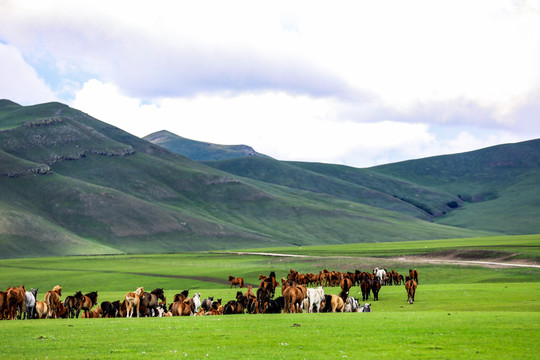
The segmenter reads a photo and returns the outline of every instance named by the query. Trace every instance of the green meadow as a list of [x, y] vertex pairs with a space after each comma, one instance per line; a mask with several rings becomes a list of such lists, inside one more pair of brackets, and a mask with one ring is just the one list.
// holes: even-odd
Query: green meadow
[[[440, 254], [441, 249], [454, 250], [467, 245], [467, 241], [442, 240], [425, 242], [371, 244], [294, 249], [280, 249], [280, 253], [300, 251], [309, 257], [278, 257], [213, 253], [197, 253], [150, 255], [126, 255], [46, 258], [0, 261], [0, 288], [15, 285], [39, 288], [39, 299], [57, 283], [63, 286], [62, 298], [79, 290], [86, 292], [98, 290], [98, 301], [122, 299], [126, 292], [143, 285], [147, 291], [162, 286], [169, 301], [178, 292], [188, 288], [191, 294], [200, 291], [202, 299], [212, 295], [226, 302], [233, 299], [238, 289], [230, 289], [226, 280], [229, 275], [244, 277], [247, 283], [258, 284], [258, 275], [275, 271], [278, 278], [286, 276], [290, 268], [303, 272], [318, 271], [324, 269], [346, 271], [357, 269], [369, 271], [375, 266], [383, 266], [405, 274], [410, 266], [419, 270], [419, 284], [414, 305], [407, 304], [404, 286], [385, 286], [380, 290], [379, 301], [368, 300], [372, 305], [373, 313], [242, 315], [163, 318], [103, 319], [57, 319], [22, 321], [0, 321], [0, 356], [8, 359], [139, 358], [287, 359], [378, 359], [383, 358], [418, 359], [537, 359], [540, 351], [540, 268], [528, 268], [467, 266], [423, 263], [417, 260], [399, 260], [402, 255], [423, 253], [427, 257], [430, 249]], [[540, 237], [523, 236], [491, 239], [468, 239], [469, 250], [508, 252], [530, 262], [539, 256]], [[359, 287], [353, 287], [350, 294], [361, 298]], [[325, 288], [326, 293], [338, 293], [340, 288]]]

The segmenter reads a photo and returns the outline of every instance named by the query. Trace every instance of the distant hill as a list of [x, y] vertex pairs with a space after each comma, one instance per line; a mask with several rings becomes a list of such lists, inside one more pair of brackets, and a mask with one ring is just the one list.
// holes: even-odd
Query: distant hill
[[222, 145], [196, 141], [185, 138], [164, 130], [145, 136], [143, 139], [160, 146], [170, 151], [187, 157], [193, 160], [199, 161], [210, 160], [222, 160], [241, 157], [267, 157], [267, 156], [256, 152], [252, 147], [245, 145]]
[[[307, 245], [465, 237], [489, 235], [492, 231], [474, 230], [433, 223], [431, 216], [415, 204], [390, 194], [365, 187], [347, 184], [334, 176], [320, 174], [312, 181], [315, 187], [327, 181], [331, 190], [324, 192], [308, 186], [298, 187], [290, 179], [288, 186], [238, 176], [176, 154], [67, 106], [56, 102], [23, 107], [3, 99], [0, 103], [0, 246], [2, 258], [68, 255], [74, 254], [148, 253], [279, 246], [288, 245]], [[451, 194], [429, 189], [441, 204], [456, 198]], [[274, 173], [270, 164], [281, 163], [265, 157], [243, 157], [242, 159], [267, 161], [267, 173]], [[389, 178], [393, 184], [416, 185], [380, 173], [379, 178]], [[315, 172], [295, 165], [293, 170], [311, 174]], [[348, 190], [357, 192], [358, 197], [347, 196]]]
[[540, 139], [520, 143], [501, 145], [466, 153], [425, 158], [363, 169], [354, 168], [340, 165], [298, 162], [283, 162], [266, 159], [238, 159], [204, 162], [210, 166], [237, 175], [292, 188], [306, 190], [394, 211], [437, 223], [463, 228], [497, 232], [507, 234], [525, 234], [540, 233], [540, 193], [538, 189], [540, 182]]

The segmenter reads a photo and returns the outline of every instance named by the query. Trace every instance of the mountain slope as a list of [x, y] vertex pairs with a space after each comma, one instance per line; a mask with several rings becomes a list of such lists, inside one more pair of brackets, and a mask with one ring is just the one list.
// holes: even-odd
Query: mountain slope
[[160, 146], [170, 151], [187, 157], [193, 160], [199, 161], [210, 160], [221, 160], [242, 157], [267, 157], [258, 153], [251, 147], [244, 145], [223, 145], [201, 142], [185, 138], [164, 130], [145, 136], [143, 139]]
[[487, 233], [431, 223], [411, 216], [405, 212], [397, 212], [311, 191], [300, 190], [240, 177], [207, 166], [171, 152], [59, 103], [50, 103], [25, 107], [6, 101], [0, 103], [0, 207], [0, 244], [3, 250], [1, 257], [130, 252], [166, 252], [285, 245], [300, 245], [459, 237], [468, 237]]

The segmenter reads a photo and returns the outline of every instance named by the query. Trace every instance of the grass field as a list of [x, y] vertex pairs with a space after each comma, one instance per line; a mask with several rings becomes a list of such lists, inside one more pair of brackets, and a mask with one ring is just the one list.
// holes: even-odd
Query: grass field
[[[371, 301], [374, 313], [243, 315], [208, 317], [118, 319], [60, 319], [0, 322], [0, 356], [13, 359], [56, 358], [164, 358], [265, 359], [338, 359], [413, 358], [536, 359], [540, 353], [540, 268], [489, 268], [477, 266], [466, 266], [404, 263], [381, 256], [399, 256], [408, 251], [413, 252], [425, 245], [433, 249], [461, 247], [459, 243], [445, 240], [428, 242], [424, 244], [408, 243], [390, 244], [368, 244], [363, 252], [359, 244], [340, 249], [345, 257], [336, 257], [338, 250], [334, 247], [316, 250], [318, 257], [294, 258], [224, 254], [182, 254], [48, 258], [0, 261], [0, 288], [18, 284], [40, 288], [39, 299], [56, 284], [63, 284], [63, 297], [79, 290], [86, 292], [98, 290], [100, 301], [121, 299], [126, 292], [143, 285], [147, 291], [162, 286], [168, 299], [183, 289], [189, 289], [191, 294], [199, 291], [203, 298], [213, 296], [227, 301], [234, 298], [237, 289], [230, 289], [226, 282], [228, 275], [243, 276], [248, 283], [257, 283], [258, 274], [275, 270], [278, 277], [285, 276], [291, 267], [304, 273], [325, 268], [345, 271], [356, 268], [367, 270], [376, 263], [405, 273], [410, 265], [419, 269], [420, 280], [414, 305], [407, 305], [404, 286], [386, 286], [381, 289], [379, 302]], [[511, 241], [513, 251], [522, 247], [531, 259], [537, 257], [538, 238], [520, 237]], [[510, 239], [492, 239], [493, 248], [505, 247]], [[469, 240], [469, 245], [482, 245], [489, 250], [488, 239]], [[325, 288], [326, 293], [339, 293], [339, 288]], [[358, 287], [353, 287], [351, 294], [361, 298]], [[379, 258], [366, 260], [367, 254], [379, 254]]]

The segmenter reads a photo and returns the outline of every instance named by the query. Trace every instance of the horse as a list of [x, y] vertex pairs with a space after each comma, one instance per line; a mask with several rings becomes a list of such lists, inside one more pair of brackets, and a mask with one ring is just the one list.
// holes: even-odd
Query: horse
[[242, 277], [234, 277], [230, 275], [229, 276], [228, 280], [231, 284], [230, 288], [232, 288], [234, 284], [235, 289], [237, 286], [241, 286], [239, 287], [242, 288], [244, 287], [244, 281]]
[[1, 291], [0, 292], [0, 319], [3, 319], [7, 317], [7, 292]]
[[352, 297], [348, 297], [345, 302], [343, 312], [358, 312], [359, 307], [358, 300], [355, 298], [351, 296]]
[[88, 293], [79, 298], [80, 300], [80, 305], [78, 309], [77, 310], [76, 315], [77, 319], [81, 310], [87, 315], [86, 317], [88, 317], [88, 312], [92, 309], [91, 308], [97, 304], [97, 299], [98, 295], [97, 291], [93, 291], [93, 292]]
[[18, 287], [12, 287], [8, 288], [6, 292], [7, 307], [8, 319], [22, 318], [22, 314], [26, 309], [26, 291], [23, 285]]
[[409, 274], [410, 278], [414, 280], [417, 284], [419, 283], [418, 278], [418, 271], [414, 269], [413, 271], [413, 269], [409, 269]]
[[60, 302], [60, 298], [62, 290], [62, 289], [61, 285], [55, 285], [52, 290], [46, 292], [44, 300], [46, 304], [47, 302], [48, 308], [48, 312], [47, 316], [50, 318], [51, 317], [56, 317], [56, 311]]
[[194, 304], [195, 309], [194, 311], [195, 313], [198, 312], [201, 305], [200, 293], [195, 293], [193, 297], [192, 297]]
[[275, 273], [273, 270], [269, 275], [268, 277], [261, 281], [259, 288], [263, 288], [267, 289], [270, 293], [270, 298], [273, 298], [275, 294], [275, 288], [279, 285], [277, 281], [276, 280]]
[[194, 312], [194, 303], [192, 298], [189, 298], [182, 301], [177, 301], [172, 304], [171, 303], [171, 308], [172, 316], [189, 316], [193, 314]]
[[136, 310], [136, 314], [139, 318], [140, 297], [144, 291], [144, 287], [140, 287], [134, 292], [129, 292], [125, 295], [126, 313], [126, 317], [131, 318], [133, 314], [134, 308], [135, 306]]
[[165, 298], [164, 293], [162, 288], [155, 288], [151, 293], [145, 292], [141, 295], [140, 300], [140, 305], [143, 316], [150, 315], [153, 317], [157, 315], [158, 300], [162, 300], [163, 304], [165, 302]]
[[417, 284], [415, 280], [414, 279], [410, 279], [406, 282], [405, 287], [408, 298], [408, 303], [413, 305], [415, 293], [417, 286]]
[[26, 306], [25, 313], [26, 319], [33, 319], [34, 317], [36, 303], [37, 299], [38, 289], [36, 289], [32, 288], [31, 291], [26, 291], [25, 294], [25, 298]]
[[212, 297], [208, 297], [210, 298], [204, 299], [201, 303], [201, 308], [205, 313], [209, 311], [212, 307], [213, 300], [214, 298]]
[[298, 285], [293, 281], [291, 281], [284, 284], [285, 288], [283, 291], [283, 296], [285, 301], [284, 312], [293, 313], [301, 312], [302, 310], [301, 305], [307, 294], [307, 290], [304, 286]]
[[367, 301], [369, 298], [371, 290], [371, 287], [370, 280], [363, 280], [360, 285], [361, 290], [362, 294], [362, 299], [363, 301]]
[[385, 281], [387, 273], [386, 272], [384, 269], [374, 268], [373, 273], [373, 275], [377, 278], [379, 278], [380, 284], [383, 284]]
[[271, 299], [268, 303], [268, 305], [266, 308], [265, 313], [275, 314], [280, 313], [283, 311], [285, 305], [285, 301], [283, 296], [280, 296], [275, 299]]
[[320, 309], [321, 302], [325, 295], [324, 290], [322, 286], [319, 286], [319, 287], [315, 289], [311, 288], [307, 289], [307, 295], [306, 299], [308, 300], [308, 307], [307, 312], [312, 313], [315, 306], [315, 308], [317, 313], [319, 313]]
[[372, 312], [371, 305], [372, 304], [366, 303], [365, 304], [359, 307], [357, 311], [360, 312]]
[[118, 311], [118, 309], [109, 301], [103, 301], [100, 305], [100, 307], [102, 311], [102, 317], [105, 318], [113, 318], [117, 317]]
[[374, 278], [371, 283], [371, 291], [373, 292], [373, 296], [375, 301], [378, 301], [378, 295], [381, 287], [381, 283], [378, 277], [374, 277]]
[[189, 290], [185, 290], [178, 294], [175, 294], [174, 297], [173, 302], [181, 301], [186, 300], [189, 294]]
[[35, 312], [35, 318], [39, 319], [43, 319], [46, 318], [49, 311], [47, 303], [42, 301], [36, 301]]
[[335, 311], [343, 312], [344, 308], [344, 302], [342, 298], [337, 295], [332, 294], [330, 295], [325, 295], [325, 299], [323, 300], [323, 304], [321, 304], [322, 310], [322, 312], [337, 312]]
[[267, 306], [271, 298], [271, 294], [269, 290], [268, 289], [264, 287], [259, 287], [261, 288], [258, 288], [256, 297], [258, 305], [257, 309], [258, 313], [263, 313]]
[[80, 304], [80, 300], [73, 295], [74, 296], [70, 295], [65, 298], [63, 303], [65, 308], [67, 309], [69, 318], [75, 318], [75, 313], [78, 308], [79, 308]]

